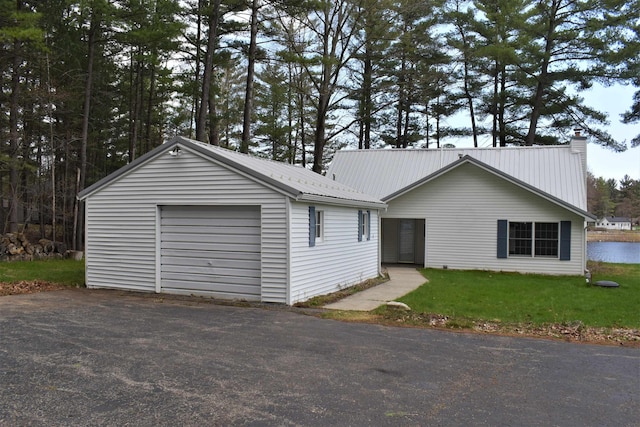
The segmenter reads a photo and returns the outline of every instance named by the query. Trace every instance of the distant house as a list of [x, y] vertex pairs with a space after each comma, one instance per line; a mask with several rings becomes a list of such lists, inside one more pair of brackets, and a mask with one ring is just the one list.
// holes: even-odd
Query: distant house
[[586, 223], [594, 222], [595, 217], [587, 212], [586, 191], [586, 137], [575, 136], [568, 145], [535, 147], [377, 150], [344, 150], [337, 152], [328, 171], [328, 176], [359, 191], [378, 197], [389, 206], [381, 212], [381, 258], [383, 263], [409, 263], [433, 268], [481, 269], [554, 274], [582, 274], [586, 267]]
[[611, 216], [600, 219], [596, 222], [596, 227], [601, 228], [613, 230], [632, 230], [632, 219], [625, 217], [615, 217]]
[[86, 283], [89, 288], [109, 288], [210, 296], [222, 298], [293, 304], [320, 294], [325, 294], [379, 275], [379, 211], [387, 206], [376, 197], [367, 195], [304, 168], [266, 160], [178, 137], [143, 156], [81, 192], [78, 197], [86, 203]]

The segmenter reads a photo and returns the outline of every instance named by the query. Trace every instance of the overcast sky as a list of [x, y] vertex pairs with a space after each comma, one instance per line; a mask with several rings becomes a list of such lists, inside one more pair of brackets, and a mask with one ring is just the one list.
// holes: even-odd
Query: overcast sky
[[[633, 95], [637, 89], [629, 86], [615, 86], [607, 88], [597, 87], [584, 94], [587, 104], [608, 113], [611, 124], [608, 130], [614, 138], [627, 142], [628, 148], [631, 139], [640, 134], [640, 124], [626, 125], [620, 123], [620, 115], [630, 108]], [[596, 177], [613, 178], [620, 180], [625, 174], [636, 180], [640, 179], [640, 146], [621, 153], [616, 153], [611, 150], [605, 149], [595, 144], [588, 144], [587, 160], [589, 169]]]

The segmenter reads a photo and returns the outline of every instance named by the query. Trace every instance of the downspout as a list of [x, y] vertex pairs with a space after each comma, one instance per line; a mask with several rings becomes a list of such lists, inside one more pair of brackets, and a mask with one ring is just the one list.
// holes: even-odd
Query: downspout
[[591, 284], [591, 273], [587, 268], [587, 234], [588, 222], [586, 221], [584, 222], [583, 243], [582, 253], [583, 261], [582, 259], [583, 266], [583, 270], [587, 284]]

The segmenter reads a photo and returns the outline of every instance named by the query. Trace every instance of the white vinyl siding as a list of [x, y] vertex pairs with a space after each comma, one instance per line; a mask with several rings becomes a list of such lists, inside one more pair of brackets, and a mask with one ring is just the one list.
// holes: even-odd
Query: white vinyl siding
[[167, 153], [159, 155], [116, 179], [86, 199], [87, 229], [86, 252], [87, 286], [155, 291], [156, 287], [157, 237], [157, 206], [180, 205], [261, 205], [261, 263], [262, 301], [286, 303], [287, 249], [286, 197], [265, 186], [187, 150], [183, 150], [181, 156], [171, 156]]
[[315, 205], [316, 211], [323, 211], [323, 241], [317, 241], [314, 247], [309, 247], [309, 204], [291, 202], [290, 217], [291, 227], [290, 231], [291, 259], [290, 275], [291, 287], [289, 304], [308, 299], [314, 296], [330, 293], [338, 290], [378, 276], [379, 272], [378, 251], [378, 218], [376, 210], [370, 210], [371, 239], [358, 243], [358, 209], [325, 205]]
[[[473, 165], [466, 164], [391, 201], [388, 210], [383, 214], [383, 218], [426, 218], [426, 267], [442, 268], [446, 264], [449, 268], [464, 269], [482, 269], [555, 274], [582, 274], [584, 267], [584, 218]], [[496, 257], [497, 233], [497, 222], [500, 218], [515, 222], [550, 222], [571, 221], [571, 259], [567, 261], [546, 257], [511, 257], [503, 259]]]

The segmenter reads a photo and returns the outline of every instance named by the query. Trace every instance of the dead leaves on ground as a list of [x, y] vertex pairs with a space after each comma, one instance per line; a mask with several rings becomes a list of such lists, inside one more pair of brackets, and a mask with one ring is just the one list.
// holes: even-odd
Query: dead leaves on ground
[[39, 281], [23, 281], [12, 283], [0, 283], [0, 296], [16, 295], [21, 294], [28, 294], [45, 291], [60, 290], [68, 287], [62, 285], [44, 281]]

